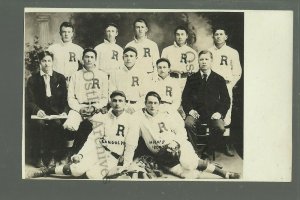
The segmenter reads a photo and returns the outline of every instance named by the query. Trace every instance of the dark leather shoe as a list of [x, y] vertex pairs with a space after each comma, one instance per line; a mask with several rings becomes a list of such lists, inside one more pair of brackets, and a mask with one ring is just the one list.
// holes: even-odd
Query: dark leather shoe
[[228, 179], [239, 179], [240, 178], [240, 174], [238, 173], [232, 172], [228, 172], [227, 176], [225, 177]]
[[38, 170], [31, 173], [27, 175], [28, 177], [26, 178], [34, 178], [43, 177], [49, 175], [49, 171], [48, 168], [44, 167], [43, 167], [39, 169]]
[[46, 167], [44, 161], [43, 163], [43, 158], [41, 157], [36, 161], [35, 166], [37, 168], [41, 168]]
[[234, 155], [233, 146], [228, 144], [225, 145], [225, 149], [224, 153], [226, 156], [233, 157]]

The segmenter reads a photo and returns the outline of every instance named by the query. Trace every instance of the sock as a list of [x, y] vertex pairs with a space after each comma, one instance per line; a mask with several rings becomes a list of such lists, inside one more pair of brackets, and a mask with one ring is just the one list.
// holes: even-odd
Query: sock
[[68, 165], [62, 165], [55, 167], [49, 169], [49, 173], [51, 174], [64, 175], [71, 175], [71, 173], [70, 164], [66, 164]]

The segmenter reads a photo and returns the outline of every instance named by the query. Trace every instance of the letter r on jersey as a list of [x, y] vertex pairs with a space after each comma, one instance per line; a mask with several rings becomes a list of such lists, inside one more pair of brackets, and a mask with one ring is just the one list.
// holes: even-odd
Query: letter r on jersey
[[112, 50], [112, 58], [110, 58], [118, 61], [118, 52], [114, 50]]
[[144, 57], [151, 57], [150, 50], [150, 48], [144, 48]]
[[93, 82], [92, 89], [95, 89], [95, 85], [97, 85], [97, 88], [100, 89], [99, 83], [99, 79], [95, 78], [94, 77]]
[[168, 86], [166, 86], [166, 96], [168, 96], [172, 97], [172, 87]]
[[69, 52], [69, 56], [70, 56], [69, 58], [69, 62], [76, 62], [76, 54], [73, 52]]
[[186, 65], [187, 61], [187, 54], [183, 53], [181, 55], [181, 60], [180, 61], [181, 63], [185, 63]]
[[228, 63], [228, 61], [227, 63], [228, 57], [224, 55], [221, 56], [221, 61], [220, 65], [224, 65], [224, 62], [227, 67]]
[[120, 136], [120, 133], [124, 138], [124, 134], [125, 126], [123, 125], [118, 124], [118, 127], [117, 134], [115, 135]]
[[168, 130], [165, 125], [164, 122], [162, 122], [158, 123], [158, 125], [160, 130], [160, 134], [161, 133], [165, 131], [169, 131]]
[[136, 76], [132, 76], [132, 86], [131, 84], [132, 87], [139, 86], [139, 78]]

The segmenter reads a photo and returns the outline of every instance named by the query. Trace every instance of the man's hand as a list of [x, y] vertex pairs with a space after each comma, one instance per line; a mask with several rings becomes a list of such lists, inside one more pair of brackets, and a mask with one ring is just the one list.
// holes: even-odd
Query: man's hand
[[83, 157], [81, 154], [76, 154], [71, 157], [71, 161], [74, 163], [79, 163], [80, 161]]
[[221, 119], [221, 114], [218, 112], [214, 113], [211, 117], [211, 119]]
[[46, 115], [44, 111], [43, 110], [39, 110], [37, 113], [37, 116], [40, 117], [45, 117]]
[[192, 109], [189, 113], [189, 116], [190, 114], [193, 118], [198, 119], [200, 116], [197, 111], [193, 110]]

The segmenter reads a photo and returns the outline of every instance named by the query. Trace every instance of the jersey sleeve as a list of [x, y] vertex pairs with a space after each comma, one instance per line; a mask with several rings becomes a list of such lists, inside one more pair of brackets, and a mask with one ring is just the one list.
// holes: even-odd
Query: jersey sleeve
[[195, 55], [195, 58], [192, 62], [193, 68], [192, 72], [195, 73], [199, 71], [199, 70], [198, 55], [196, 51], [194, 49], [193, 51]]
[[68, 103], [70, 108], [78, 112], [80, 111], [81, 107], [81, 106], [78, 101], [75, 94], [75, 90], [76, 74], [75, 74], [71, 77], [68, 90]]
[[153, 69], [155, 69], [156, 65], [156, 61], [160, 58], [158, 46], [154, 41], [153, 54], [153, 59], [152, 57], [153, 63]]
[[232, 61], [232, 74], [233, 78], [232, 82], [232, 86], [236, 85], [236, 84], [241, 77], [242, 71], [241, 65], [240, 62], [239, 53], [235, 50], [233, 54]]

